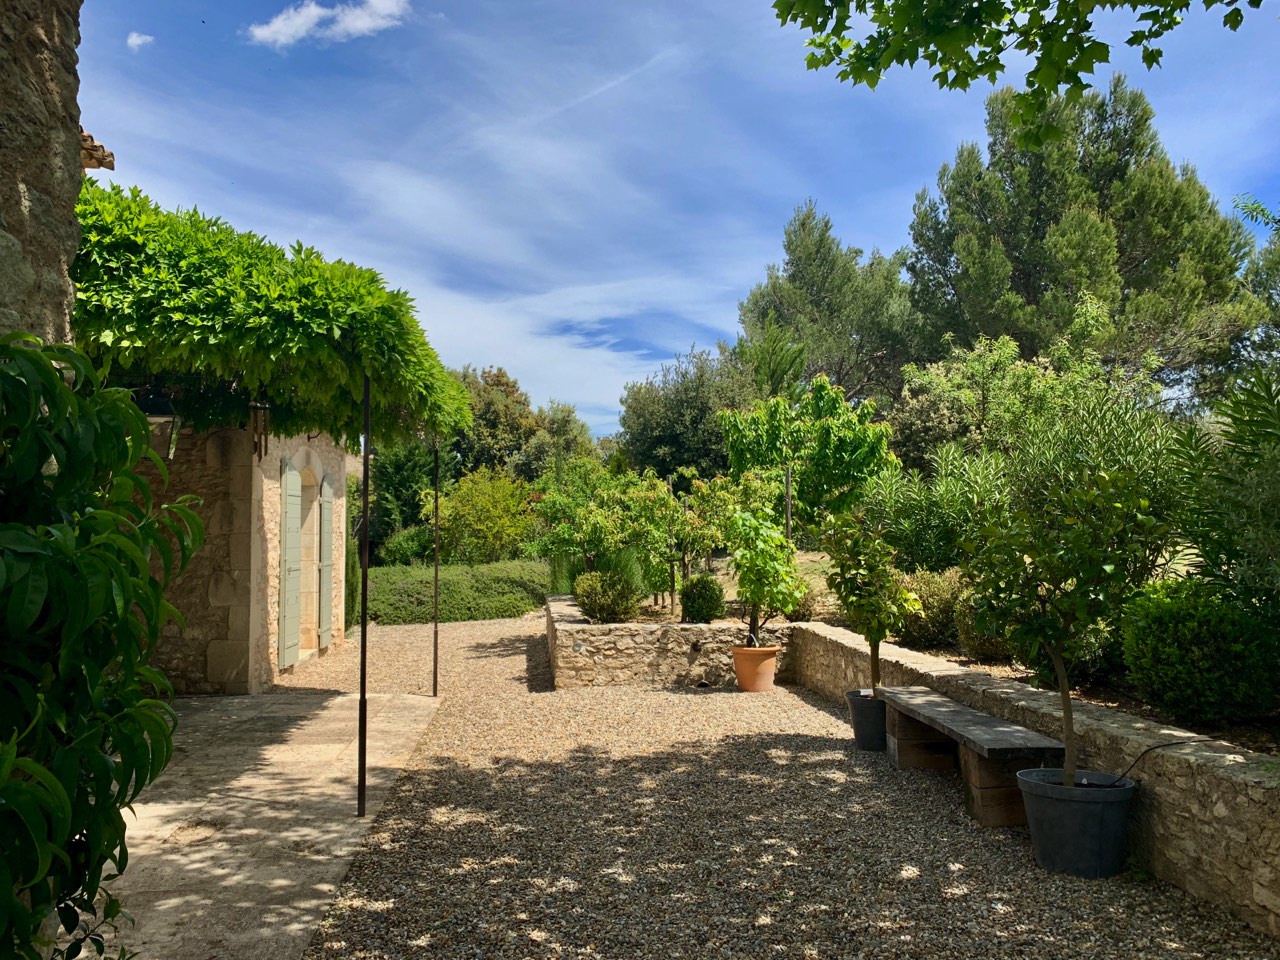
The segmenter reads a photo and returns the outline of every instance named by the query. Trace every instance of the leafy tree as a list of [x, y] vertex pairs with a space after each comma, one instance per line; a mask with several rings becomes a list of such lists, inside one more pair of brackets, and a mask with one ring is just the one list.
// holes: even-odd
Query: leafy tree
[[[434, 464], [434, 449], [419, 438], [382, 444], [375, 450], [370, 463], [371, 500], [370, 509], [370, 546], [375, 552], [397, 531], [420, 524], [424, 519], [423, 495], [433, 488]], [[442, 462], [447, 480], [451, 458], [446, 455]]]
[[480, 564], [516, 559], [531, 533], [533, 522], [528, 487], [524, 482], [492, 467], [483, 467], [460, 479], [441, 503], [441, 547], [445, 562]]
[[690, 467], [702, 476], [712, 476], [727, 470], [723, 428], [716, 415], [721, 409], [751, 402], [756, 392], [736, 373], [729, 358], [691, 349], [687, 355], [681, 356], [644, 381], [627, 383], [621, 401], [619, 444], [629, 464], [640, 470], [652, 469], [661, 477], [671, 476]]
[[928, 474], [933, 468], [931, 457], [939, 445], [956, 442], [968, 450], [1008, 451], [1030, 419], [1051, 415], [1080, 393], [1109, 387], [1131, 396], [1145, 399], [1155, 395], [1156, 386], [1144, 376], [1105, 370], [1096, 355], [1061, 341], [1044, 354], [1031, 360], [1023, 360], [1017, 342], [1006, 336], [994, 341], [980, 336], [972, 348], [953, 347], [949, 357], [923, 367], [909, 365], [903, 369], [904, 386], [901, 398], [885, 417], [892, 431], [892, 449], [906, 467]]
[[539, 425], [530, 404], [528, 394], [521, 390], [517, 381], [501, 367], [478, 370], [468, 365], [455, 375], [465, 388], [470, 398], [473, 416], [470, 425], [452, 444], [461, 472], [468, 473], [485, 466], [503, 468], [524, 449], [538, 431]]
[[[1060, 140], [1033, 150], [1022, 147], [1015, 136], [1015, 94], [1005, 89], [988, 98], [986, 156], [972, 143], [959, 148], [954, 164], [941, 168], [936, 198], [922, 191], [916, 201], [909, 269], [912, 300], [934, 330], [951, 331], [960, 345], [969, 347], [980, 337], [1012, 336], [1029, 358], [1064, 336], [1097, 349], [1108, 363], [1139, 367], [1152, 355], [1164, 382], [1214, 389], [1214, 370], [1228, 360], [1232, 341], [1264, 320], [1267, 312], [1240, 279], [1253, 245], [1249, 233], [1238, 220], [1224, 216], [1191, 167], [1175, 168], [1160, 145], [1147, 99], [1117, 76], [1107, 96], [1090, 93], [1074, 104], [1057, 98], [1044, 108], [1062, 132]], [[1075, 326], [1082, 294], [1095, 300], [1098, 314], [1088, 326]]]
[[921, 602], [902, 582], [894, 567], [895, 550], [883, 538], [883, 527], [869, 523], [865, 515], [860, 512], [836, 515], [829, 522], [822, 539], [833, 569], [826, 579], [850, 624], [863, 632], [871, 652], [871, 689], [874, 696], [880, 680], [879, 646], [891, 631], [898, 631], [907, 617], [921, 612]]
[[766, 280], [752, 290], [739, 309], [748, 353], [761, 386], [768, 385], [768, 396], [778, 396], [790, 382], [790, 368], [797, 358], [786, 351], [797, 347], [803, 354], [805, 380], [822, 373], [844, 389], [847, 398], [856, 399], [896, 394], [900, 366], [920, 353], [918, 319], [911, 307], [906, 286], [901, 277], [906, 253], [885, 257], [875, 250], [864, 262], [862, 250], [844, 246], [834, 235], [831, 221], [810, 201], [797, 208], [784, 233], [785, 262], [769, 266]]
[[972, 546], [964, 570], [973, 583], [980, 621], [1009, 635], [1020, 660], [1036, 669], [1052, 664], [1062, 702], [1065, 746], [1064, 785], [1074, 784], [1078, 752], [1072, 714], [1071, 677], [1073, 662], [1089, 649], [1093, 632], [1116, 616], [1131, 593], [1168, 560], [1175, 545], [1174, 521], [1181, 511], [1183, 494], [1174, 456], [1174, 430], [1161, 414], [1122, 395], [1100, 391], [1074, 398], [1069, 411], [1030, 421], [1007, 458], [1012, 503], [1008, 518], [983, 530]]
[[101, 884], [128, 865], [124, 811], [164, 769], [173, 751], [171, 685], [149, 662], [163, 626], [178, 615], [163, 593], [202, 543], [203, 529], [188, 500], [156, 508], [150, 486], [137, 467], [148, 456], [164, 476], [163, 464], [151, 451], [148, 421], [124, 389], [103, 389], [87, 357], [69, 346], [41, 346], [30, 337], [0, 337], [0, 676], [0, 955], [35, 960], [49, 955], [35, 940], [43, 922], [54, 913], [71, 939], [70, 957], [87, 945], [101, 953], [101, 927], [120, 916], [120, 904]]
[[758, 393], [761, 397], [792, 396], [800, 388], [806, 369], [804, 345], [794, 340], [794, 333], [776, 322], [776, 315], [771, 310], [762, 319], [753, 337], [740, 337], [735, 349], [750, 372]]
[[798, 573], [795, 549], [768, 511], [739, 511], [729, 522], [729, 536], [732, 552], [729, 563], [737, 579], [737, 596], [745, 606], [748, 624], [747, 646], [759, 646], [761, 628], [772, 616], [787, 613], [798, 604], [804, 595], [805, 583]]
[[796, 502], [803, 523], [816, 523], [823, 513], [844, 511], [854, 501], [865, 478], [881, 469], [892, 455], [888, 451], [889, 428], [871, 422], [875, 404], [866, 401], [855, 408], [825, 376], [818, 375], [797, 404], [781, 397], [759, 402], [749, 411], [723, 411], [719, 416], [725, 435], [730, 464], [736, 476], [753, 469], [792, 468]]
[[378, 273], [339, 261], [326, 262], [316, 250], [297, 244], [288, 251], [196, 211], [165, 212], [136, 189], [104, 188], [87, 179], [77, 209], [84, 237], [71, 274], [78, 288], [74, 327], [77, 341], [95, 362], [108, 368], [108, 380], [164, 396], [197, 428], [246, 425], [252, 401], [269, 407], [270, 432], [286, 436], [320, 431], [354, 449], [361, 433], [364, 374], [370, 374], [374, 435], [380, 439], [413, 436], [428, 424], [441, 430], [463, 426], [470, 415], [465, 395], [452, 380], [425, 339], [406, 293], [388, 290]]
[[1265, 246], [1255, 254], [1245, 274], [1245, 281], [1254, 295], [1263, 303], [1269, 312], [1267, 321], [1237, 338], [1234, 346], [1234, 355], [1231, 365], [1236, 370], [1247, 370], [1262, 365], [1273, 366], [1280, 362], [1280, 228], [1276, 229]]
[[669, 588], [669, 565], [675, 561], [674, 535], [685, 514], [667, 483], [650, 472], [642, 476], [630, 471], [619, 474], [609, 473], [596, 457], [589, 457], [567, 462], [560, 483], [547, 474], [536, 486], [541, 496], [535, 498], [534, 511], [543, 528], [531, 546], [536, 554], [554, 561], [558, 558], [576, 558], [582, 570], [589, 572], [617, 563], [624, 554], [635, 562], [649, 591], [656, 593]]
[[564, 464], [575, 458], [593, 455], [596, 449], [587, 424], [579, 418], [573, 405], [553, 400], [545, 407], [540, 407], [533, 416], [535, 431], [520, 450], [509, 459], [508, 468], [519, 478], [532, 482], [549, 471], [556, 477], [562, 476]]
[[[1070, 101], [1078, 100], [1091, 85], [1088, 79], [1098, 64], [1110, 62], [1110, 45], [1099, 38], [1095, 27], [1096, 7], [1089, 5], [1064, 6], [1047, 0], [1013, 3], [1008, 0], [991, 0], [959, 10], [922, 0], [775, 0], [773, 6], [782, 24], [794, 23], [813, 33], [807, 63], [812, 70], [835, 66], [839, 80], [875, 87], [890, 66], [913, 65], [921, 61], [935, 69], [934, 79], [942, 89], [966, 89], [978, 79], [993, 83], [1006, 67], [1005, 55], [1030, 57], [1033, 62], [1025, 77], [1026, 91], [1016, 97], [1014, 117], [1024, 130], [1023, 138], [1030, 146], [1055, 141], [1062, 133], [1044, 109], [1062, 89]], [[1133, 12], [1136, 22], [1126, 44], [1141, 48], [1143, 63], [1149, 69], [1161, 63], [1163, 52], [1156, 42], [1182, 21], [1190, 0], [1123, 0], [1112, 6]], [[1224, 6], [1223, 24], [1234, 32], [1244, 21], [1244, 9], [1236, 0], [1205, 0], [1205, 7]], [[1259, 8], [1262, 0], [1247, 0], [1248, 7]]]

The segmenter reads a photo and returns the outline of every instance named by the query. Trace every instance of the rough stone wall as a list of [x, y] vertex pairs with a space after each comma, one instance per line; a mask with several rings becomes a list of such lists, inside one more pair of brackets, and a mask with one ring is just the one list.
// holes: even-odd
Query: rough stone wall
[[[546, 605], [548, 652], [556, 688], [612, 685], [645, 684], [672, 686], [723, 686], [735, 682], [730, 647], [742, 643], [746, 627], [736, 623], [690, 624], [592, 624], [583, 616], [572, 597], [552, 597]], [[783, 645], [778, 664], [778, 678], [785, 681], [787, 665], [787, 636], [789, 625], [763, 630], [766, 637]]]
[[[1158, 749], [1146, 755], [1129, 773], [1138, 783], [1128, 831], [1129, 852], [1143, 868], [1201, 898], [1217, 903], [1275, 937], [1280, 933], [1280, 762], [1222, 742], [1200, 742]], [[1063, 732], [1057, 693], [998, 679], [922, 654], [888, 645], [881, 647], [882, 676], [885, 686], [925, 685], [973, 707], [1060, 739]], [[832, 698], [869, 683], [870, 650], [859, 636], [821, 624], [794, 625], [790, 650], [791, 671], [796, 682]], [[1108, 709], [1077, 703], [1075, 723], [1081, 746], [1083, 766], [1121, 774], [1150, 747], [1196, 738], [1194, 734]]]
[[0, 334], [22, 329], [49, 341], [71, 341], [69, 318], [73, 294], [68, 272], [79, 242], [80, 233], [74, 210], [81, 182], [77, 61], [80, 0], [5, 0], [0, 6]]
[[254, 460], [250, 466], [257, 510], [254, 544], [255, 559], [251, 593], [253, 599], [251, 692], [269, 690], [280, 672], [278, 655], [280, 599], [281, 468], [283, 460], [289, 459], [297, 470], [310, 469], [318, 483], [328, 477], [333, 491], [332, 541], [333, 587], [330, 599], [333, 634], [332, 647], [344, 641], [345, 598], [344, 587], [346, 544], [346, 453], [327, 437], [312, 439], [299, 436], [287, 438], [271, 437], [267, 455], [259, 462]]
[[170, 480], [164, 489], [158, 476], [147, 466], [158, 501], [167, 503], [185, 495], [195, 495], [203, 501], [195, 510], [205, 524], [206, 541], [185, 572], [172, 583], [166, 595], [184, 616], [185, 628], [173, 622], [164, 629], [153, 662], [165, 672], [179, 693], [248, 693], [248, 540], [253, 508], [243, 481], [234, 471], [234, 464], [247, 462], [249, 437], [244, 431], [229, 430], [195, 433], [188, 427], [180, 432], [173, 460], [166, 463]]

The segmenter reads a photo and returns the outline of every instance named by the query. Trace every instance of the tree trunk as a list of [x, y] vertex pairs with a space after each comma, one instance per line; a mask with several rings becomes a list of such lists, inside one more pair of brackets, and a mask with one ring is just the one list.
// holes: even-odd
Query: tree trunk
[[1073, 723], [1073, 707], [1069, 677], [1062, 652], [1054, 646], [1048, 649], [1057, 677], [1063, 713], [1063, 732], [1062, 737], [1065, 748], [1063, 776], [1063, 785], [1068, 786], [1075, 786], [1075, 776], [1078, 764], [1078, 745]]
[[879, 654], [880, 640], [867, 640], [871, 651], [871, 664], [870, 662], [872, 696], [874, 697], [880, 684], [880, 663]]
[[749, 636], [748, 645], [752, 645], [753, 638], [756, 645], [758, 645], [760, 640], [760, 606], [757, 604], [751, 604], [749, 608]]
[[76, 254], [81, 232], [74, 211], [83, 175], [80, 158], [77, 57], [81, 0], [6, 0], [0, 7], [0, 41], [5, 51], [5, 68], [0, 71], [0, 228], [0, 334], [16, 331], [30, 332], [47, 342], [71, 342], [70, 318], [74, 297], [68, 269]]

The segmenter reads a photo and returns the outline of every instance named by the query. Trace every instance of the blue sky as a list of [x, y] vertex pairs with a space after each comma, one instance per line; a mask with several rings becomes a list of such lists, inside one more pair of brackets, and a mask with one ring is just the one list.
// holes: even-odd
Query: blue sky
[[[913, 198], [965, 140], [982, 140], [984, 88], [962, 93], [937, 91], [924, 71], [895, 71], [873, 92], [804, 69], [803, 34], [777, 25], [768, 0], [524, 0], [223, 0], [87, 0], [82, 16], [80, 104], [85, 127], [117, 154], [116, 182], [139, 186], [166, 207], [195, 207], [285, 245], [297, 240], [379, 271], [414, 297], [428, 338], [448, 365], [504, 365], [540, 405], [552, 398], [573, 403], [597, 434], [614, 431], [621, 389], [677, 354], [737, 334], [737, 304], [780, 256], [782, 230], [796, 205], [812, 196], [846, 243], [889, 251], [907, 243]], [[1123, 48], [1100, 81], [1118, 68], [1152, 100], [1165, 145], [1174, 159], [1190, 161], [1223, 205], [1242, 192], [1280, 203], [1280, 85], [1280, 21], [1264, 7], [1233, 35], [1201, 11], [1166, 39], [1164, 67], [1150, 74]]]

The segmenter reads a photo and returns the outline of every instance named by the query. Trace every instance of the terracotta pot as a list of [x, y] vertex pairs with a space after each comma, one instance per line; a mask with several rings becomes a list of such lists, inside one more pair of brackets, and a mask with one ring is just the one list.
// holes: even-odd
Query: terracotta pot
[[782, 647], [775, 645], [758, 647], [736, 646], [731, 647], [738, 688], [746, 692], [766, 692], [773, 691], [777, 657]]

